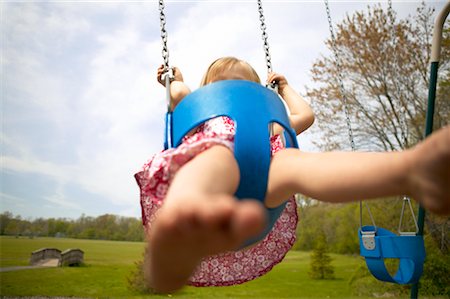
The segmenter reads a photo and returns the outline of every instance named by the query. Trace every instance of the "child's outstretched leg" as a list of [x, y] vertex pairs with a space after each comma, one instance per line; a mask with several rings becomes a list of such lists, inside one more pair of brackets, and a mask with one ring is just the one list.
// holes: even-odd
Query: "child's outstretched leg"
[[162, 292], [168, 292], [176, 290], [184, 286], [203, 257], [225, 251], [235, 249], [247, 239], [260, 233], [265, 224], [265, 212], [261, 204], [253, 201], [237, 201], [232, 195], [236, 191], [239, 181], [239, 169], [232, 152], [223, 146], [214, 146], [196, 157], [180, 169], [176, 175], [169, 189], [165, 202], [152, 226], [148, 236], [148, 248], [145, 258], [144, 273], [150, 287]]
[[294, 149], [287, 149], [279, 152], [273, 158], [269, 174], [268, 193], [265, 204], [270, 207], [277, 206], [287, 197], [296, 193], [301, 193], [323, 201], [334, 202], [346, 202], [395, 195], [409, 195], [423, 204], [426, 209], [438, 214], [450, 214], [450, 126], [438, 131], [414, 148], [401, 152], [366, 153], [352, 152], [304, 153]]

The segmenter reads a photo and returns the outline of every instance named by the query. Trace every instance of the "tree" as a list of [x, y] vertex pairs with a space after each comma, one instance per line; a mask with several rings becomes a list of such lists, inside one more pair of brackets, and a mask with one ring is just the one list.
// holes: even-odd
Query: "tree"
[[[383, 10], [380, 5], [368, 8], [367, 12], [358, 12], [351, 16], [347, 16], [336, 28], [336, 47], [339, 54], [341, 71], [355, 142], [358, 149], [373, 150], [397, 150], [409, 147], [424, 138], [424, 120], [429, 81], [428, 66], [430, 55], [433, 10], [422, 4], [417, 11], [417, 15], [400, 21], [392, 14], [392, 23], [388, 13]], [[319, 86], [308, 90], [307, 95], [311, 100], [317, 119], [317, 127], [323, 137], [316, 143], [319, 147], [327, 149], [343, 148], [348, 142], [346, 119], [342, 112], [342, 96], [337, 79], [339, 72], [332, 56], [319, 59], [312, 67], [313, 80]], [[435, 125], [439, 127], [449, 123], [450, 97], [449, 47], [443, 47], [439, 78], [442, 79], [438, 86]], [[450, 36], [447, 21], [443, 39], [444, 46], [450, 44]], [[333, 42], [330, 38], [326, 43], [331, 50]]]
[[308, 273], [311, 278], [316, 279], [334, 279], [334, 268], [331, 264], [332, 259], [327, 252], [327, 247], [326, 238], [324, 233], [321, 233], [317, 239], [315, 247], [311, 255], [310, 270]]
[[448, 299], [450, 296], [450, 276], [448, 275], [450, 268], [450, 255], [443, 255], [439, 253], [433, 253], [431, 254], [427, 254], [427, 258], [424, 267], [424, 273], [421, 279], [421, 293], [435, 296], [446, 295]]
[[0, 215], [0, 235], [4, 235], [7, 227], [8, 227], [8, 225], [13, 218], [13, 214], [11, 212], [7, 211], [6, 211], [1, 214]]

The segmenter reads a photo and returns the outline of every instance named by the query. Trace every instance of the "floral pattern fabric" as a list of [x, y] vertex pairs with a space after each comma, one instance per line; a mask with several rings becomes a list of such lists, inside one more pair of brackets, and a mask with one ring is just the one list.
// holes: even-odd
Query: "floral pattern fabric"
[[[238, 284], [254, 279], [268, 272], [277, 264], [281, 262], [296, 240], [296, 228], [298, 220], [297, 207], [294, 197], [288, 200], [285, 208], [267, 236], [255, 245], [237, 251], [227, 252], [204, 258], [190, 279], [188, 284], [196, 286], [226, 286]], [[146, 230], [151, 230], [153, 220], [157, 217], [159, 208], [163, 205], [165, 196], [172, 180], [178, 169], [200, 153], [215, 145], [222, 145], [234, 150], [235, 123], [227, 117], [219, 117], [208, 121], [198, 127], [190, 134], [184, 138], [180, 146], [162, 151], [152, 157], [135, 176], [140, 189], [140, 197], [143, 225]], [[271, 150], [273, 154], [284, 148], [283, 144], [279, 135], [271, 136]]]

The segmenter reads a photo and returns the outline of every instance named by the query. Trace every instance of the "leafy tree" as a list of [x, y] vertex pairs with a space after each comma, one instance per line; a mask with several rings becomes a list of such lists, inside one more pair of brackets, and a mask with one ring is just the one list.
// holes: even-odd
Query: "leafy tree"
[[333, 232], [330, 237], [334, 241], [330, 242], [330, 252], [343, 253], [357, 253], [359, 250], [359, 241], [358, 237], [359, 221], [359, 214], [358, 204], [347, 204], [339, 207], [339, 209], [332, 209], [331, 219], [334, 219]]
[[[378, 5], [368, 8], [367, 12], [358, 12], [351, 16], [347, 16], [336, 28], [336, 45], [339, 54], [341, 70], [355, 142], [359, 149], [380, 150], [397, 150], [409, 147], [424, 138], [424, 120], [429, 81], [428, 66], [430, 59], [430, 46], [433, 23], [432, 17], [433, 11], [422, 2], [415, 17], [399, 20], [392, 14], [394, 27], [388, 14]], [[317, 118], [317, 126], [323, 138], [316, 142], [319, 147], [328, 149], [343, 148], [348, 142], [346, 122], [342, 107], [342, 96], [337, 79], [339, 72], [332, 57], [321, 57], [313, 66], [312, 71], [313, 79], [319, 86], [309, 90], [307, 96], [311, 99]], [[438, 87], [435, 126], [440, 127], [448, 123], [450, 116], [450, 83], [449, 60], [450, 48], [443, 46], [440, 73], [441, 82]], [[449, 22], [447, 22], [443, 38], [444, 45], [448, 45], [450, 41]], [[333, 44], [330, 38], [326, 43], [331, 50]]]
[[320, 231], [320, 229], [324, 224], [326, 219], [329, 219], [326, 213], [326, 208], [324, 204], [318, 204], [300, 208], [299, 212], [300, 220], [297, 226], [298, 239], [296, 243], [296, 249], [301, 250], [311, 250], [314, 248], [314, 244], [316, 237]]
[[13, 218], [13, 214], [11, 213], [12, 212], [6, 211], [1, 214], [0, 215], [0, 235], [4, 235], [9, 223], [12, 219]]
[[316, 279], [334, 279], [334, 268], [331, 263], [332, 259], [327, 252], [327, 246], [325, 234], [320, 234], [317, 239], [315, 247], [311, 255], [310, 270], [308, 273], [311, 278]]
[[444, 255], [440, 253], [431, 253], [433, 254], [428, 254], [424, 266], [424, 270], [423, 275], [420, 281], [420, 289], [422, 294], [426, 294], [435, 296], [442, 295], [446, 295], [448, 299], [450, 296], [450, 277], [448, 274], [450, 270], [450, 259], [449, 255]]
[[330, 252], [346, 254], [355, 254], [359, 252], [358, 230], [359, 226], [359, 211], [358, 204], [354, 203], [348, 204], [333, 204], [323, 203], [315, 201], [315, 204], [300, 207], [299, 212], [299, 216], [300, 220], [297, 229], [297, 233], [298, 239], [295, 246], [296, 250], [314, 250], [315, 241], [318, 235], [325, 234], [327, 239], [327, 245]]

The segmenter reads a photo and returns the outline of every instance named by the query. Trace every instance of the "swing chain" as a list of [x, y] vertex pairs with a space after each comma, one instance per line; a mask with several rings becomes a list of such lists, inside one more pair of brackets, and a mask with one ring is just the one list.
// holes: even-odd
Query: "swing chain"
[[258, 0], [257, 3], [258, 4], [259, 18], [261, 23], [260, 27], [262, 32], [262, 38], [264, 43], [263, 47], [264, 47], [266, 63], [268, 73], [272, 73], [272, 67], [270, 51], [268, 40], [268, 35], [266, 31], [267, 27], [266, 26], [265, 20], [264, 13], [261, 0]]
[[164, 62], [164, 72], [161, 76], [165, 82], [166, 92], [166, 98], [168, 110], [169, 112], [171, 104], [170, 89], [170, 83], [174, 80], [174, 76], [173, 69], [169, 67], [169, 52], [167, 44], [168, 38], [167, 32], [165, 28], [166, 22], [166, 18], [164, 12], [164, 8], [165, 8], [163, 0], [159, 0], [160, 23], [162, 43], [163, 47], [162, 51], [162, 55]]
[[[270, 74], [272, 71], [272, 65], [271, 60], [270, 49], [268, 41], [268, 35], [266, 31], [267, 27], [265, 21], [264, 13], [261, 0], [257, 1], [260, 22], [260, 26], [262, 33], [262, 39], [264, 43], [263, 47], [264, 49], [267, 69], [267, 73]], [[277, 94], [278, 94], [278, 84], [274, 82], [273, 82], [266, 84], [266, 87], [271, 90]], [[274, 126], [272, 122], [269, 127], [269, 132], [270, 136], [274, 136], [275, 135]], [[285, 136], [282, 133], [281, 136]]]
[[[413, 209], [410, 198], [408, 196], [404, 196], [403, 199], [402, 208], [399, 223], [398, 229], [398, 233], [401, 235], [417, 235], [417, 234], [419, 231], [419, 229], [417, 221]], [[405, 211], [405, 207], [407, 203], [412, 217], [412, 219], [414, 223], [415, 227], [416, 230], [413, 232], [408, 232], [402, 231], [403, 222], [403, 218]]]
[[[360, 228], [362, 244], [366, 250], [374, 250], [376, 246], [375, 237], [377, 233], [377, 227], [370, 209], [369, 205], [360, 201]], [[363, 230], [363, 203], [366, 207], [371, 220], [373, 229], [371, 230]]]
[[[395, 17], [394, 12], [392, 6], [392, 0], [388, 0], [388, 7], [387, 11], [390, 23], [390, 31], [393, 50], [392, 49], [393, 60], [394, 58], [393, 65], [393, 74], [397, 76], [398, 70], [398, 61], [396, 53], [396, 49], [397, 41], [395, 30]], [[398, 110], [400, 114], [397, 117], [399, 122], [401, 133], [401, 138], [400, 145], [402, 149], [408, 148], [408, 134], [409, 136], [408, 128], [406, 124], [406, 110], [405, 106], [399, 98], [397, 105], [400, 106]], [[401, 94], [400, 88], [393, 75], [392, 81], [395, 87], [397, 94], [400, 98]]]
[[343, 106], [346, 119], [346, 123], [348, 130], [349, 140], [351, 147], [352, 151], [356, 150], [354, 139], [353, 129], [351, 125], [350, 114], [348, 107], [348, 100], [345, 89], [344, 84], [342, 73], [342, 67], [338, 51], [338, 49], [332, 21], [331, 16], [328, 0], [325, 0], [325, 4], [328, 21], [329, 29], [331, 37], [331, 44], [333, 53], [335, 58], [335, 62], [339, 87], [343, 102]]
[[162, 55], [164, 62], [164, 66], [165, 70], [169, 69], [169, 53], [167, 43], [167, 39], [168, 35], [166, 30], [165, 28], [166, 22], [166, 18], [164, 12], [164, 8], [165, 8], [163, 0], [159, 0], [160, 23], [161, 32], [162, 44], [163, 44]]
[[371, 212], [370, 207], [367, 203], [364, 203], [361, 200], [360, 205], [360, 227], [363, 227], [362, 218], [363, 220], [363, 203], [366, 206], [367, 210], [373, 226], [374, 228], [373, 234], [374, 233], [376, 233], [377, 227], [373, 216]]

